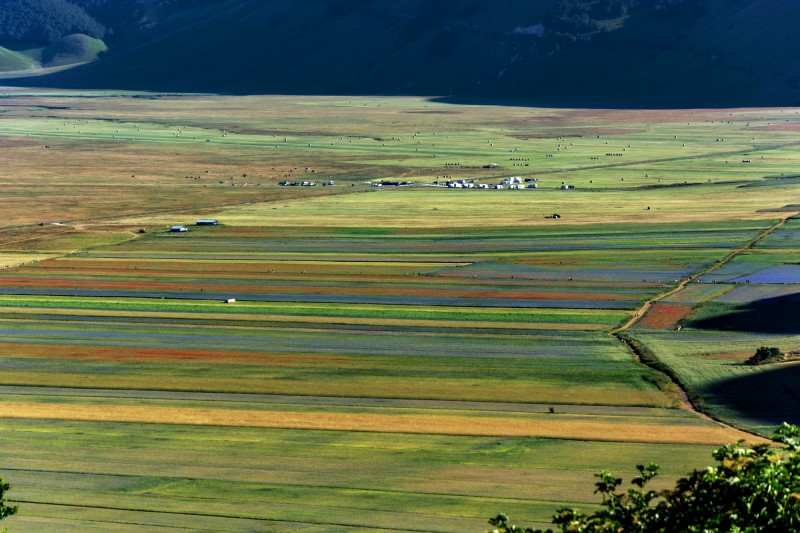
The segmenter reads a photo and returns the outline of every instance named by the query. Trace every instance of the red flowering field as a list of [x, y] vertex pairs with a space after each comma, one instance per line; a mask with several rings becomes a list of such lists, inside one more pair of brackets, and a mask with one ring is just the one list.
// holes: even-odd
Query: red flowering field
[[679, 321], [685, 318], [692, 310], [693, 306], [690, 304], [656, 302], [642, 319], [637, 324], [638, 327], [650, 329], [675, 329]]

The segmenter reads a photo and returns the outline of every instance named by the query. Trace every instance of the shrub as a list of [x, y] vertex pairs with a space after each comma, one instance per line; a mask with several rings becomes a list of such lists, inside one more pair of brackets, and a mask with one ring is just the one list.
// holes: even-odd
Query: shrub
[[758, 366], [756, 365], [767, 364], [779, 360], [782, 356], [780, 349], [776, 347], [768, 347], [762, 346], [757, 349], [754, 355], [745, 361], [745, 365]]

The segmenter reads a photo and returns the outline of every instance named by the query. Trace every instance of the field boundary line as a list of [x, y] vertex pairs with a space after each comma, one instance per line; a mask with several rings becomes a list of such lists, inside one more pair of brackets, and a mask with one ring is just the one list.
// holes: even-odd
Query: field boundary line
[[[41, 505], [46, 506], [104, 510], [111, 511], [140, 512], [162, 515], [190, 516], [211, 518], [232, 519], [247, 521], [267, 522], [277, 524], [284, 524], [331, 525], [352, 528], [356, 527], [361, 528], [360, 524], [352, 523], [325, 521], [313, 521], [308, 519], [294, 520], [225, 513], [220, 512], [216, 513], [176, 510], [160, 510], [135, 506], [118, 506], [76, 503], [52, 502], [20, 498], [18, 499], [9, 499], [10, 503]], [[393, 526], [391, 530], [415, 533], [429, 533], [430, 529], [415, 529]], [[103, 523], [131, 525], [131, 522], [115, 520], [108, 520]], [[402, 511], [386, 511], [390, 513], [402, 513]], [[420, 513], [403, 513], [414, 516]]]

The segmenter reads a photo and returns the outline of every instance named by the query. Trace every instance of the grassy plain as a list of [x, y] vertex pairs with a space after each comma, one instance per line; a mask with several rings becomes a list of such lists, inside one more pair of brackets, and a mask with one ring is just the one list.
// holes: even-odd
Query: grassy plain
[[[0, 230], [0, 256], [10, 267], [0, 271], [0, 435], [8, 445], [0, 451], [1, 474], [12, 482], [22, 512], [8, 521], [9, 529], [46, 531], [207, 530], [238, 531], [483, 531], [488, 516], [504, 510], [519, 520], [543, 525], [560, 505], [592, 506], [592, 474], [605, 467], [626, 474], [636, 462], [655, 461], [665, 466], [665, 483], [708, 462], [711, 446], [750, 436], [688, 413], [666, 378], [634, 361], [627, 348], [608, 335], [646, 301], [673, 288], [680, 279], [710, 267], [800, 205], [795, 178], [796, 110], [582, 110], [448, 105], [408, 98], [230, 97], [168, 94], [6, 91], [0, 102], [0, 177], [5, 224]], [[712, 367], [691, 362], [703, 341], [721, 352], [740, 342], [777, 342], [775, 335], [714, 335], [687, 326], [680, 351], [669, 328], [698, 305], [734, 294], [710, 282], [691, 285], [663, 302], [661, 318], [645, 317], [634, 332], [700, 396]], [[738, 276], [760, 272], [749, 265], [790, 258], [792, 233], [775, 233], [770, 250], [760, 246], [709, 274]], [[432, 186], [452, 178], [493, 184], [513, 174], [538, 181], [536, 190], [462, 190]], [[171, 235], [165, 228], [213, 215], [223, 224]], [[415, 187], [370, 186], [380, 180], [416, 180]], [[317, 181], [316, 187], [278, 186], [286, 181]], [[735, 419], [739, 406], [728, 404], [718, 412]], [[783, 335], [783, 346], [798, 347], [796, 337]]]

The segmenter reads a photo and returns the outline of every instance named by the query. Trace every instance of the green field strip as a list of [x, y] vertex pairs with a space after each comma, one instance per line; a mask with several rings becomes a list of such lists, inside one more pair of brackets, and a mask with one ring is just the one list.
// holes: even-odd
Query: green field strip
[[[439, 337], [436, 331], [425, 330], [392, 332], [391, 328], [382, 328], [379, 321], [374, 328], [340, 328], [338, 343], [334, 336], [338, 333], [318, 326], [310, 321], [297, 327], [287, 326], [275, 320], [270, 328], [260, 327], [258, 323], [244, 322], [239, 325], [226, 325], [225, 320], [205, 322], [206, 327], [200, 330], [194, 328], [191, 320], [155, 320], [147, 316], [142, 321], [123, 316], [118, 320], [103, 320], [89, 312], [87, 317], [54, 314], [47, 320], [21, 313], [10, 319], [0, 319], [0, 330], [10, 339], [21, 338], [31, 335], [39, 335], [50, 342], [59, 339], [95, 338], [99, 341], [122, 342], [140, 336], [143, 345], [163, 338], [165, 346], [176, 345], [183, 339], [189, 348], [202, 349], [214, 349], [209, 345], [202, 345], [203, 341], [238, 342], [219, 347], [223, 349], [240, 349], [249, 350], [274, 346], [273, 341], [283, 339], [298, 339], [302, 335], [338, 346], [346, 350], [348, 343], [363, 344], [353, 331], [347, 333], [346, 329], [357, 329], [364, 332], [363, 337], [371, 336], [376, 344], [382, 339], [398, 338], [402, 335], [410, 335], [405, 342], [413, 347], [412, 338], [433, 348], [445, 349], [448, 341]], [[541, 329], [530, 332], [528, 345], [534, 342], [565, 341], [574, 346], [591, 342], [606, 344], [593, 330], [602, 329], [590, 327], [585, 332], [578, 328], [566, 327], [570, 332], [561, 332], [557, 326], [550, 329]], [[512, 326], [505, 332], [497, 332], [490, 337], [500, 350], [517, 347], [524, 343], [514, 331]], [[461, 327], [460, 320], [451, 327], [457, 333], [456, 337], [473, 338], [484, 334], [469, 327]], [[387, 341], [383, 343], [387, 349], [398, 348]], [[346, 353], [360, 353], [361, 349]], [[449, 329], [442, 325], [441, 330]]]
[[266, 315], [328, 317], [369, 317], [394, 319], [460, 320], [477, 321], [496, 321], [602, 325], [618, 323], [629, 315], [626, 311], [567, 309], [539, 309], [421, 306], [354, 304], [303, 304], [291, 302], [237, 302], [235, 306], [214, 301], [185, 301], [150, 299], [89, 298], [76, 296], [64, 297], [31, 296], [0, 296], [0, 310], [5, 313], [15, 313], [19, 310], [89, 310], [106, 311], [111, 315], [121, 311], [161, 313], [180, 313], [185, 314], [202, 313], [226, 315]]
[[348, 528], [355, 527], [419, 532], [469, 530], [484, 523], [486, 519], [430, 514], [424, 512], [377, 510], [355, 514], [349, 509], [321, 503], [316, 504], [259, 502], [256, 508], [251, 503], [220, 500], [173, 497], [167, 498], [151, 495], [110, 494], [98, 491], [77, 491], [69, 492], [53, 489], [47, 494], [35, 493], [28, 497], [37, 503], [120, 511], [134, 511], [155, 512], [182, 515], [188, 518], [196, 515], [223, 518], [258, 520], [276, 523], [300, 523]]
[[[220, 319], [194, 320], [161, 318], [149, 316], [139, 319], [129, 317], [110, 317], [106, 320], [90, 315], [85, 317], [67, 314], [34, 316], [16, 315], [12, 319], [0, 318], [0, 330], [4, 333], [6, 342], [15, 342], [37, 336], [50, 343], [62, 341], [68, 344], [93, 338], [100, 345], [136, 346], [135, 339], [139, 337], [141, 346], [156, 346], [159, 341], [165, 346], [179, 347], [182, 340], [188, 349], [208, 350], [213, 342], [228, 343], [226, 348], [236, 351], [260, 351], [273, 346], [272, 341], [279, 336], [284, 343], [303, 334], [323, 340], [329, 339], [329, 346], [339, 346], [355, 354], [367, 355], [363, 342], [356, 341], [354, 335], [361, 331], [363, 338], [372, 337], [376, 343], [383, 339], [384, 351], [377, 347], [375, 352], [390, 355], [398, 351], [399, 345], [393, 345], [385, 338], [406, 336], [406, 342], [410, 348], [419, 343], [420, 348], [407, 353], [419, 355], [422, 346], [443, 350], [444, 346], [438, 340], [442, 333], [453, 333], [455, 338], [465, 340], [486, 338], [488, 334], [499, 345], [496, 354], [513, 358], [521, 357], [520, 349], [515, 349], [515, 343], [540, 341], [549, 342], [558, 339], [577, 347], [588, 342], [592, 333], [605, 330], [605, 326], [546, 325], [503, 323], [435, 322], [367, 319], [303, 320], [297, 319], [283, 320], [268, 317], [263, 321], [245, 321], [228, 323]], [[462, 357], [482, 357], [478, 352], [464, 351]], [[348, 341], [360, 347], [348, 350]], [[204, 326], [200, 331], [193, 331], [198, 324]], [[339, 342], [333, 342], [333, 335], [340, 336]], [[575, 349], [564, 354], [573, 356]]]
[[[194, 529], [236, 533], [259, 531], [279, 533], [285, 531], [291, 532], [298, 531], [305, 533], [319, 533], [330, 531], [330, 527], [287, 522], [283, 523], [225, 517], [216, 517], [197, 514], [186, 515], [166, 513], [156, 511], [112, 509], [95, 506], [71, 506], [27, 501], [22, 504], [27, 512], [8, 519], [9, 525], [17, 530], [51, 533], [77, 532], [84, 531], [90, 526], [92, 531], [107, 533], [132, 533], [141, 532], [143, 528], [152, 533], [172, 533]], [[390, 532], [390, 530], [375, 530], [354, 528], [346, 530], [350, 533], [367, 532], [371, 533]]]
[[461, 320], [386, 319], [380, 318], [267, 315], [229, 315], [194, 313], [189, 316], [181, 313], [116, 311], [112, 313], [103, 314], [93, 311], [71, 309], [62, 311], [22, 308], [16, 310], [12, 308], [0, 311], [0, 322], [8, 319], [33, 321], [64, 322], [77, 321], [86, 326], [110, 325], [114, 323], [125, 324], [144, 324], [152, 326], [170, 324], [222, 327], [251, 328], [262, 327], [325, 327], [348, 329], [359, 329], [363, 327], [373, 330], [389, 328], [393, 331], [434, 332], [465, 334], [479, 330], [495, 331], [507, 334], [517, 330], [523, 332], [546, 331], [602, 331], [610, 328], [607, 324], [573, 324], [538, 322], [512, 322], [504, 320], [500, 322]]
[[[516, 460], [506, 468], [579, 472], [587, 479], [601, 467], [619, 471], [631, 469], [632, 461], [655, 461], [662, 465], [666, 474], [685, 474], [688, 458], [695, 458], [704, 465], [710, 451], [709, 446], [680, 444], [658, 445], [550, 439], [466, 437], [427, 435], [281, 430], [262, 431], [256, 428], [217, 428], [197, 426], [189, 430], [175, 426], [63, 421], [48, 422], [0, 419], [0, 429], [10, 445], [0, 455], [4, 459], [40, 460], [56, 471], [61, 462], [77, 461], [74, 470], [101, 473], [107, 468], [144, 468], [157, 477], [163, 459], [181, 469], [197, 468], [221, 476], [228, 467], [234, 479], [249, 479], [261, 469], [268, 471], [301, 471], [325, 479], [332, 476], [340, 481], [327, 483], [337, 486], [353, 469], [361, 469], [372, 483], [380, 483], [384, 463], [396, 463], [398, 473], [412, 472], [423, 486], [427, 482], [426, 465], [457, 465], [469, 469], [479, 465], [490, 467], [502, 465], [510, 456]], [[119, 453], [120, 445], [127, 442], [133, 445], [123, 454]], [[446, 455], [437, 454], [443, 448], [451, 451]], [[574, 462], [564, 462], [567, 457], [574, 457]]]
[[[619, 285], [612, 280], [604, 282], [597, 279], [604, 273], [580, 267], [568, 272], [579, 278], [576, 282], [565, 279], [564, 271], [548, 264], [524, 266], [487, 264], [465, 269], [441, 269], [433, 276], [426, 275], [423, 280], [409, 273], [394, 275], [381, 272], [362, 276], [358, 273], [300, 272], [273, 275], [269, 273], [212, 273], [200, 274], [187, 281], [186, 274], [158, 271], [90, 273], [56, 270], [49, 272], [25, 270], [16, 271], [0, 278], [6, 288], [25, 287], [40, 290], [67, 288], [72, 289], [125, 289], [145, 292], [160, 289], [165, 292], [205, 288], [209, 290], [234, 292], [238, 291], [265, 292], [295, 288], [299, 294], [304, 289], [318, 287], [333, 292], [375, 287], [384, 287], [402, 296], [414, 297], [415, 292], [399, 293], [402, 289], [416, 289], [420, 297], [446, 290], [478, 293], [493, 291], [526, 291], [533, 294], [584, 293], [584, 299], [598, 300], [651, 293], [679, 273], [673, 272], [656, 272], [646, 269], [609, 269], [606, 274], [620, 278]], [[640, 276], [667, 278], [666, 280], [632, 281]]]
[[[431, 261], [415, 262], [405, 254], [392, 254], [388, 257], [362, 254], [343, 255], [335, 252], [325, 253], [310, 253], [306, 254], [297, 252], [298, 256], [309, 257], [309, 259], [284, 259], [274, 260], [275, 264], [297, 265], [301, 266], [308, 265], [355, 267], [394, 268], [400, 265], [406, 268], [439, 268], [443, 263], [455, 267], [468, 265], [472, 262], [451, 261], [452, 256], [444, 256], [442, 261]], [[73, 263], [79, 263], [88, 259], [93, 261], [104, 260], [108, 262], [108, 266], [113, 267], [119, 253], [117, 249], [112, 252], [88, 252], [78, 257], [65, 257], [58, 260]], [[223, 271], [225, 263], [221, 263], [208, 257], [207, 250], [202, 249], [197, 252], [202, 254], [202, 260], [195, 257], [190, 257], [183, 259], [170, 259], [169, 261], [192, 263], [200, 261], [211, 263]], [[264, 261], [271, 261], [270, 256], [266, 254], [262, 257], [232, 261], [233, 264], [251, 264], [263, 267]], [[156, 264], [163, 260], [157, 257], [144, 257], [145, 262]], [[153, 246], [156, 250], [148, 249], [146, 253], [153, 254], [158, 254], [157, 247]], [[311, 259], [310, 257], [326, 258], [326, 255], [337, 259]], [[169, 253], [175, 253], [174, 246], [166, 246], [171, 249]], [[111, 253], [114, 257], [103, 255]], [[250, 252], [255, 255], [260, 252]], [[289, 254], [281, 253], [284, 257]], [[430, 254], [434, 256], [442, 254]]]
[[763, 263], [765, 267], [771, 266], [778, 263], [791, 264], [797, 264], [798, 253], [792, 250], [780, 249], [774, 249], [756, 248], [736, 258], [734, 262], [747, 263]]
[[[409, 497], [418, 498], [428, 492], [443, 494], [484, 494], [488, 488], [494, 495], [483, 500], [493, 504], [506, 503], [519, 510], [518, 516], [548, 522], [557, 500], [575, 503], [576, 488], [588, 492], [593, 473], [602, 467], [612, 468], [618, 474], [629, 474], [631, 461], [655, 461], [663, 466], [671, 482], [670, 473], [685, 473], [693, 456], [700, 465], [707, 459], [709, 447], [673, 445], [667, 446], [516, 439], [490, 439], [341, 433], [337, 434], [279, 430], [268, 434], [254, 430], [197, 428], [191, 432], [155, 426], [141, 427], [125, 424], [71, 423], [33, 424], [23, 421], [0, 420], [0, 432], [11, 437], [5, 452], [0, 453], [4, 463], [15, 453], [41, 457], [43, 461], [12, 462], [35, 470], [36, 484], [16, 482], [15, 491], [29, 491], [63, 483], [66, 474], [81, 488], [99, 492], [107, 491], [106, 476], [96, 477], [86, 473], [115, 473], [144, 481], [150, 475], [155, 488], [163, 472], [162, 461], [172, 461], [171, 475], [188, 482], [178, 492], [219, 484], [235, 489], [234, 479], [245, 481], [245, 487], [259, 488], [254, 478], [285, 470], [284, 476], [273, 479], [310, 483], [324, 498], [336, 496], [337, 486], [348, 492], [373, 486], [380, 491], [407, 491]], [[176, 505], [159, 503], [172, 495], [167, 494], [145, 506], [131, 506], [161, 512]], [[503, 487], [497, 486], [497, 466], [511, 458], [517, 466], [513, 469], [504, 466]], [[548, 470], [547, 464], [559, 465], [564, 457], [575, 457], [568, 470]], [[273, 492], [254, 490], [250, 504], [268, 500]], [[87, 449], [93, 451], [93, 463], [70, 463], [72, 457], [84, 456]], [[136, 444], [128, 453], [120, 454], [114, 441]], [[233, 463], [212, 459], [224, 448]], [[558, 490], [551, 492], [538, 480], [558, 483]], [[39, 510], [26, 503], [27, 516], [39, 516]], [[43, 431], [52, 432], [53, 440], [47, 445], [42, 439]], [[12, 466], [5, 477], [13, 481], [18, 469]], [[436, 449], [448, 449], [451, 453], [437, 457]], [[525, 500], [516, 502], [509, 498], [516, 493]], [[485, 519], [485, 508], [472, 510]], [[58, 457], [53, 457], [53, 446], [62, 451]], [[169, 489], [171, 480], [164, 478], [163, 486]], [[66, 491], [65, 498], [74, 496], [74, 491]], [[351, 477], [354, 471], [362, 472], [360, 477]], [[50, 467], [56, 469], [48, 481]], [[331, 494], [326, 496], [325, 487], [330, 487]]]
[[[357, 509], [384, 511], [403, 509], [434, 514], [438, 506], [439, 514], [472, 513], [481, 503], [479, 484], [487, 481], [486, 473], [474, 467], [469, 473], [466, 469], [452, 469], [460, 474], [451, 481], [433, 481], [429, 490], [403, 490], [404, 479], [400, 477], [398, 489], [359, 488], [301, 481], [282, 483], [268, 480], [252, 481], [227, 479], [187, 478], [169, 475], [153, 475], [97, 476], [80, 472], [28, 471], [17, 471], [21, 482], [36, 487], [37, 493], [46, 489], [85, 490], [89, 487], [126, 496], [158, 496], [173, 498], [208, 500], [210, 495], [217, 493], [220, 500], [244, 504], [253, 503], [303, 504], [301, 502], [322, 502], [333, 507], [350, 507]], [[486, 496], [486, 502], [523, 504], [519, 500], [529, 503], [557, 502], [571, 495], [574, 500], [588, 506], [594, 504], [591, 492], [574, 480], [558, 480], [560, 472], [540, 470], [535, 474], [541, 481], [553, 484], [550, 492], [544, 489], [515, 490], [511, 482], [495, 481], [495, 495]], [[520, 480], [533, 478], [528, 471], [517, 470]], [[415, 483], [424, 485], [420, 475]], [[397, 501], [397, 505], [392, 508], [391, 500]], [[310, 508], [315, 504], [305, 503]]]
[[[267, 394], [313, 396], [482, 401], [514, 402], [522, 398], [531, 403], [632, 406], [655, 407], [670, 407], [671, 401], [658, 391], [647, 389], [639, 376], [628, 376], [625, 383], [610, 383], [611, 375], [598, 376], [586, 368], [584, 375], [574, 382], [549, 380], [537, 382], [516, 380], [512, 382], [498, 378], [418, 379], [406, 384], [398, 384], [396, 377], [376, 377], [344, 378], [340, 376], [321, 379], [319, 375], [303, 376], [295, 373], [292, 380], [279, 379], [231, 377], [209, 378], [184, 376], [163, 370], [142, 375], [118, 376], [72, 372], [62, 373], [35, 371], [0, 371], [0, 382], [4, 385], [80, 388], [104, 388], [126, 390], [152, 390]], [[589, 385], [594, 375], [594, 382], [601, 381], [603, 385]]]
[[[437, 243], [465, 243], [485, 247], [502, 246], [505, 242], [528, 239], [538, 242], [569, 242], [573, 240], [591, 244], [591, 238], [618, 240], [624, 242], [643, 236], [652, 235], [659, 239], [675, 239], [682, 235], [692, 239], [706, 235], [710, 237], [719, 234], [723, 237], [765, 229], [765, 222], [757, 219], [726, 221], [697, 221], [690, 224], [679, 222], [655, 222], [631, 227], [625, 224], [601, 222], [592, 225], [591, 233], [587, 235], [585, 226], [567, 223], [562, 225], [545, 227], [519, 226], [511, 229], [506, 225], [493, 224], [454, 230], [445, 228], [409, 228], [387, 225], [367, 227], [354, 226], [328, 227], [313, 225], [302, 227], [273, 225], [269, 226], [224, 225], [204, 233], [191, 233], [192, 240], [185, 240], [183, 235], [179, 241], [169, 241], [182, 245], [188, 243], [199, 246], [205, 243], [212, 247], [216, 245], [231, 246], [244, 242], [262, 243], [276, 241], [286, 244], [308, 243], [309, 238], [316, 248], [320, 239], [324, 246], [326, 239], [346, 243], [392, 243], [399, 241], [414, 248], [416, 242], [433, 240]], [[138, 239], [127, 244], [123, 248], [139, 245], [146, 245], [159, 239], [151, 236], [146, 239]], [[514, 203], [513, 196], [502, 200]], [[405, 191], [410, 194], [420, 191]]]
[[[483, 257], [494, 257], [494, 254], [457, 255], [451, 254], [384, 254], [378, 259], [375, 254], [352, 254], [345, 256], [336, 252], [323, 253], [281, 252], [207, 252], [202, 252], [203, 260], [210, 261], [245, 261], [278, 262], [302, 265], [311, 264], [348, 265], [355, 269], [360, 266], [366, 268], [371, 266], [382, 267], [404, 264], [406, 269], [416, 265], [420, 268], [440, 268], [444, 265], [451, 266], [463, 266], [473, 260]], [[81, 256], [93, 259], [138, 259], [149, 260], [194, 261], [198, 252], [176, 250], [172, 247], [166, 247], [171, 249], [162, 251], [158, 250], [115, 250], [87, 252]]]
[[[475, 464], [451, 465], [429, 461], [425, 463], [451, 475], [447, 478], [427, 479], [423, 468], [414, 468], [403, 458], [398, 459], [391, 478], [391, 488], [381, 487], [378, 471], [389, 463], [386, 459], [370, 460], [363, 456], [355, 456], [333, 462], [342, 470], [338, 474], [327, 471], [326, 465], [312, 459], [305, 469], [290, 457], [275, 457], [276, 461], [284, 458], [288, 464], [259, 465], [250, 471], [243, 465], [225, 468], [209, 464], [207, 472], [200, 472], [201, 462], [185, 464], [171, 454], [167, 454], [170, 459], [179, 461], [166, 473], [155, 465], [144, 462], [138, 466], [111, 458], [103, 463], [93, 462], [52, 461], [20, 458], [9, 458], [10, 465], [3, 471], [17, 473], [17, 478], [28, 475], [46, 479], [37, 486], [42, 486], [48, 482], [62, 486], [66, 485], [65, 478], [83, 486], [92, 485], [107, 491], [116, 490], [139, 493], [156, 484], [197, 479], [226, 483], [259, 484], [281, 487], [315, 488], [321, 490], [353, 489], [368, 492], [396, 493], [412, 497], [426, 494], [455, 497], [483, 494], [492, 499], [558, 501], [568, 500], [578, 494], [584, 494], [583, 502], [592, 502], [584, 479], [592, 477], [589, 471], [577, 470], [571, 474], [567, 471], [545, 466], [534, 468], [505, 467], [502, 471], [516, 477], [519, 483], [509, 479], [491, 479], [492, 466]], [[519, 482], [536, 479], [547, 482], [560, 489], [556, 492], [546, 486], [520, 486]], [[359, 467], [362, 471], [362, 475], [348, 479]], [[198, 461], [207, 460], [206, 454], [200, 453]], [[503, 446], [504, 442], [492, 442], [497, 446]]]
[[[373, 256], [377, 261], [382, 255], [396, 253], [402, 248], [414, 252], [437, 255], [457, 252], [511, 252], [520, 250], [524, 246], [551, 247], [557, 245], [572, 247], [588, 246], [611, 247], [635, 244], [650, 235], [654, 246], [679, 246], [712, 244], [742, 237], [742, 231], [756, 229], [754, 222], [746, 223], [727, 225], [700, 224], [692, 229], [665, 223], [654, 223], [624, 231], [623, 225], [599, 224], [592, 231], [594, 242], [573, 225], [534, 229], [523, 225], [515, 229], [486, 227], [464, 229], [463, 233], [450, 233], [432, 228], [420, 229], [380, 227], [373, 230], [344, 227], [330, 229], [314, 226], [308, 228], [231, 226], [212, 230], [197, 228], [185, 235], [176, 236], [165, 232], [155, 232], [120, 244], [116, 247], [121, 251], [132, 251], [144, 248], [161, 249], [171, 246], [179, 250], [212, 252], [216, 250], [256, 251], [277, 253], [270, 246], [279, 247], [288, 255], [316, 251], [348, 257]], [[413, 196], [413, 191], [397, 191], [397, 195]], [[435, 197], [443, 192], [428, 193]]]
[[662, 300], [665, 302], [690, 303], [695, 305], [715, 299], [731, 291], [734, 287], [733, 285], [723, 284], [708, 284], [694, 283], [686, 286], [685, 288]]

